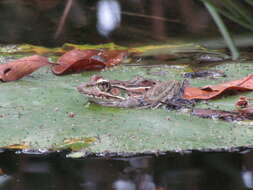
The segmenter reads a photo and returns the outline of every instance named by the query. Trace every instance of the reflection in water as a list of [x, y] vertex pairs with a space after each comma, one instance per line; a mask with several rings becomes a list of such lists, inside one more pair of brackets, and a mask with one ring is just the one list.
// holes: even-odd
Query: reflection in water
[[242, 171], [241, 173], [242, 179], [244, 183], [244, 185], [248, 188], [253, 188], [253, 178], [252, 171], [245, 170], [247, 171]]
[[136, 189], [136, 185], [131, 181], [130, 180], [126, 180], [118, 179], [120, 180], [116, 180], [113, 185], [113, 188], [117, 190], [134, 190]]
[[97, 189], [134, 190], [154, 190], [177, 189], [193, 189], [197, 190], [208, 189], [212, 190], [215, 189], [230, 189], [243, 189], [252, 188], [253, 180], [252, 176], [253, 156], [253, 150], [246, 153], [215, 152], [207, 153], [195, 152], [188, 154], [178, 154], [172, 153], [165, 156], [151, 156], [124, 158], [115, 158], [111, 159], [101, 158], [72, 159], [66, 158], [58, 154], [41, 155], [15, 154], [11, 152], [0, 153], [0, 165], [2, 172], [0, 175], [0, 190], [22, 189], [29, 190], [45, 190], [50, 189], [54, 190], [71, 189], [80, 190], [84, 189], [93, 190]]
[[121, 19], [121, 13], [120, 6], [118, 2], [114, 0], [101, 0], [98, 2], [97, 9], [97, 17], [98, 21], [97, 24], [98, 32], [102, 35], [106, 36], [107, 37], [110, 33], [112, 31], [117, 27], [119, 26]]

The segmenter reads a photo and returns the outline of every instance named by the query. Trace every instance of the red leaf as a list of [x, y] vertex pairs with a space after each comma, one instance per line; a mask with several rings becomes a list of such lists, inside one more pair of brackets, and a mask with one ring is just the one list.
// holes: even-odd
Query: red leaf
[[19, 79], [33, 72], [41, 67], [42, 67], [49, 64], [48, 59], [42, 56], [35, 55], [33, 56], [25, 57], [5, 64], [1, 64], [0, 67], [0, 80], [5, 81], [14, 81]]
[[120, 51], [116, 50], [112, 51], [92, 50], [79, 50], [75, 49], [68, 52], [59, 58], [58, 63], [59, 64], [55, 64], [52, 68], [53, 73], [60, 75], [74, 73], [79, 73], [88, 70], [94, 70], [101, 69], [107, 66], [112, 66], [117, 64], [122, 61], [122, 60], [126, 54], [126, 51]]
[[250, 75], [239, 80], [231, 81], [216, 85], [206, 86], [201, 88], [193, 87], [186, 87], [184, 93], [184, 98], [187, 99], [191, 100], [192, 99], [199, 99], [206, 100], [217, 97], [219, 95], [225, 92], [226, 91], [231, 90], [242, 91], [253, 90], [253, 74]]
[[128, 54], [127, 51], [121, 50], [112, 50], [110, 51], [103, 51], [101, 56], [106, 60], [108, 60], [105, 63], [106, 66], [113, 66], [119, 64], [124, 58]]
[[55, 64], [52, 68], [53, 73], [59, 75], [74, 73], [78, 73], [83, 71], [86, 70], [98, 68], [104, 68], [104, 64], [103, 61], [97, 60], [92, 58], [92, 56], [95, 56], [100, 52], [96, 50], [72, 50], [62, 55], [58, 60], [58, 64]]

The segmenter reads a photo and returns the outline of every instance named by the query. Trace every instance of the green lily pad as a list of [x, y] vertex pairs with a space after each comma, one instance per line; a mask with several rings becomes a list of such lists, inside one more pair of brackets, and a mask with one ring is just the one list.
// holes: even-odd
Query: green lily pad
[[[168, 80], [172, 79], [183, 80], [182, 75], [187, 71], [191, 70], [190, 66], [184, 65], [177, 66], [173, 65], [163, 65], [152, 67], [119, 65], [99, 72], [87, 72], [59, 77], [52, 74], [50, 68], [43, 68], [24, 78], [16, 82], [4, 83], [0, 83], [1, 92], [0, 95], [0, 147], [7, 147], [11, 145], [25, 145], [31, 149], [40, 150], [38, 149], [59, 150], [69, 148], [75, 151], [98, 153], [127, 153], [134, 154], [148, 152], [173, 151], [180, 151], [192, 149], [212, 149], [229, 148], [243, 146], [252, 146], [253, 142], [253, 127], [251, 122], [231, 123], [215, 120], [198, 118], [187, 113], [162, 109], [134, 109], [112, 108], [104, 107], [89, 103], [86, 98], [77, 92], [76, 87], [82, 82], [86, 81], [94, 74], [99, 74], [109, 79], [128, 80], [137, 75], [139, 75], [149, 78], [163, 80]], [[253, 69], [253, 63], [238, 63], [232, 62], [224, 64], [215, 66], [211, 69], [223, 70], [227, 74], [227, 78], [210, 79], [206, 78], [202, 79], [189, 79], [190, 83], [194, 86], [201, 86], [209, 84], [215, 84], [230, 80], [238, 79], [250, 74]], [[242, 93], [230, 96], [223, 96], [217, 99], [198, 103], [197, 107], [207, 107], [225, 110], [233, 110], [235, 102]], [[72, 144], [66, 143], [66, 139], [80, 139]], [[253, 98], [253, 92], [244, 92], [243, 94]], [[72, 155], [74, 157], [84, 154], [81, 153]], [[18, 53], [17, 57], [23, 56]], [[5, 58], [6, 54], [1, 56]], [[91, 141], [86, 139], [94, 139]]]

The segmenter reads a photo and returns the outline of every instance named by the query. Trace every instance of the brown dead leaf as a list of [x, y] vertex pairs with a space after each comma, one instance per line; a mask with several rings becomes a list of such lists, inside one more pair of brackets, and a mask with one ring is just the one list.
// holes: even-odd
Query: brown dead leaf
[[253, 90], [253, 74], [250, 75], [239, 80], [236, 80], [227, 82], [220, 84], [202, 87], [203, 88], [191, 87], [186, 87], [184, 91], [184, 98], [189, 100], [196, 99], [206, 100], [214, 98], [223, 93], [230, 90], [241, 91]]
[[99, 57], [95, 57], [99, 54], [99, 50], [79, 50], [75, 49], [77, 50], [72, 50], [68, 52], [63, 55], [58, 59], [58, 63], [51, 67], [54, 74], [61, 75], [75, 73], [79, 73], [84, 71], [87, 70], [101, 69], [105, 67], [105, 65], [102, 59], [100, 60], [99, 61]]
[[14, 81], [19, 79], [25, 76], [30, 74], [41, 67], [42, 67], [49, 64], [48, 59], [42, 56], [35, 55], [33, 56], [25, 57], [5, 64], [1, 64], [0, 67], [0, 80], [4, 81], [5, 82]]
[[101, 56], [106, 60], [105, 63], [106, 66], [113, 66], [119, 64], [124, 58], [128, 54], [127, 51], [123, 50], [112, 50], [108, 51], [103, 51]]
[[121, 62], [125, 55], [127, 54], [126, 51], [112, 50], [114, 51], [104, 50], [80, 50], [76, 49], [70, 51], [66, 53], [58, 59], [58, 63], [53, 66], [52, 69], [53, 73], [59, 75], [69, 74], [74, 73], [79, 73], [88, 70], [95, 70], [102, 69], [107, 66], [112, 66], [117, 64]]

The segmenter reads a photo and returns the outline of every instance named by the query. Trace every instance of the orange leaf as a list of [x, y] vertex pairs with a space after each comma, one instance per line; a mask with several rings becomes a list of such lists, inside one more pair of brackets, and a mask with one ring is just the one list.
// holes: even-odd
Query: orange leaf
[[0, 80], [7, 82], [10, 81], [14, 81], [19, 79], [33, 72], [41, 67], [42, 67], [49, 64], [48, 59], [42, 56], [35, 55], [33, 56], [26, 57], [4, 64], [0, 64]]
[[242, 91], [253, 90], [253, 74], [250, 75], [239, 80], [231, 81], [216, 85], [212, 85], [203, 87], [202, 88], [192, 87], [186, 87], [184, 93], [184, 98], [189, 100], [196, 99], [206, 100], [214, 98], [223, 93], [226, 91], [231, 90]]
[[111, 50], [109, 51], [103, 51], [102, 54], [102, 58], [103, 56], [105, 60], [108, 60], [105, 63], [106, 66], [113, 66], [119, 64], [124, 58], [128, 54], [127, 51], [123, 50]]
[[55, 64], [52, 68], [53, 73], [59, 75], [74, 73], [78, 73], [82, 72], [86, 70], [93, 70], [102, 69], [107, 66], [112, 66], [117, 64], [122, 61], [122, 60], [126, 54], [126, 51], [112, 50], [114, 51], [100, 50], [80, 50], [76, 49], [70, 51], [66, 53], [58, 59], [58, 64]]

